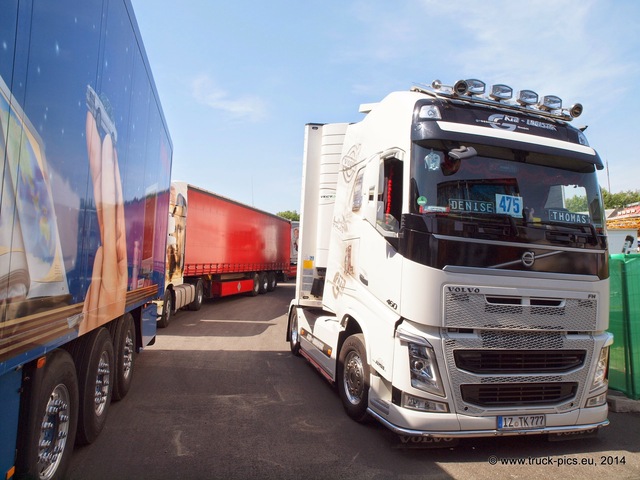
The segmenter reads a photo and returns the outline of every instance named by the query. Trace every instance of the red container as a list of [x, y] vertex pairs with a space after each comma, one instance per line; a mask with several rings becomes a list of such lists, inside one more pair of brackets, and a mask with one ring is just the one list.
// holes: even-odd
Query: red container
[[190, 276], [242, 272], [252, 272], [272, 270], [288, 270], [290, 260], [291, 224], [285, 219], [191, 185], [187, 185], [186, 242], [184, 264], [184, 276]]

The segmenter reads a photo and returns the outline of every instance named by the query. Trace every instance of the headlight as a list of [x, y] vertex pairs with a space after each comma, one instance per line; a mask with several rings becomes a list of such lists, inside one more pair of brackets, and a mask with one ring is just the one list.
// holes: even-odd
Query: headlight
[[592, 385], [590, 391], [593, 391], [604, 386], [608, 385], [607, 375], [608, 371], [609, 355], [609, 347], [607, 346], [601, 349], [594, 376]]
[[430, 345], [426, 345], [409, 342], [408, 345], [410, 374], [411, 376], [411, 385], [415, 388], [440, 396], [444, 396], [442, 385], [438, 371], [437, 363], [434, 350]]

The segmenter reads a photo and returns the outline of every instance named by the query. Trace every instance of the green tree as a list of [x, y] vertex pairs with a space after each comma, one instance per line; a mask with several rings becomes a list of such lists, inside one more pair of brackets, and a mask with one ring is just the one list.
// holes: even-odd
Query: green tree
[[583, 212], [588, 211], [587, 198], [586, 196], [576, 196], [565, 199], [565, 205], [568, 210], [572, 212]]
[[278, 212], [276, 215], [287, 219], [291, 221], [299, 221], [300, 219], [300, 215], [297, 211], [293, 211], [287, 210], [289, 211]]
[[632, 191], [630, 190], [621, 192], [613, 193], [608, 192], [607, 190], [603, 188], [602, 193], [604, 205], [606, 209], [610, 209], [623, 207], [635, 203], [640, 202], [640, 190]]
[[[605, 209], [613, 209], [627, 206], [635, 203], [640, 202], [640, 191], [627, 191], [612, 193], [603, 188], [601, 190]], [[566, 208], [573, 212], [580, 212], [589, 210], [588, 209], [586, 196], [574, 196], [565, 200]]]

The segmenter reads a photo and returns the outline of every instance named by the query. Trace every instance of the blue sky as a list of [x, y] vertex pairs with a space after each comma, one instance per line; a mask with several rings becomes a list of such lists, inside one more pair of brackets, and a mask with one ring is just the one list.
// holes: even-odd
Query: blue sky
[[449, 85], [462, 78], [479, 78], [488, 84], [505, 83], [516, 90], [531, 89], [542, 95], [558, 94], [567, 106], [580, 101], [584, 106], [584, 114], [573, 122], [577, 126], [589, 125], [585, 135], [608, 164], [609, 170], [600, 175], [601, 184], [612, 191], [640, 190], [640, 149], [634, 142], [640, 135], [640, 127], [634, 120], [640, 108], [640, 3], [636, 0], [484, 0], [378, 0], [310, 1], [132, 0], [174, 146], [172, 177], [273, 213], [299, 209], [304, 124], [360, 121], [359, 104], [379, 101], [393, 90], [406, 90], [416, 83], [429, 84], [436, 78]]

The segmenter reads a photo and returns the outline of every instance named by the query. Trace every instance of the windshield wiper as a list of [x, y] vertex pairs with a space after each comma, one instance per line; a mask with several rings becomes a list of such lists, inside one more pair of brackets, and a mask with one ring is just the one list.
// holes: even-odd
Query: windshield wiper
[[[519, 237], [519, 231], [514, 217], [509, 215], [491, 213], [467, 212], [451, 212], [450, 217], [456, 218], [463, 223], [463, 231], [470, 233], [476, 232], [480, 234], [484, 234], [502, 236]], [[464, 228], [467, 225], [473, 226], [473, 229]], [[508, 226], [508, 231], [504, 229]]]
[[[594, 224], [590, 223], [586, 225], [555, 222], [543, 222], [542, 225], [556, 227], [560, 230], [548, 230], [546, 233], [547, 240], [554, 242], [568, 244], [585, 244], [598, 245], [598, 239], [597, 234]], [[574, 231], [579, 229], [579, 233]]]

